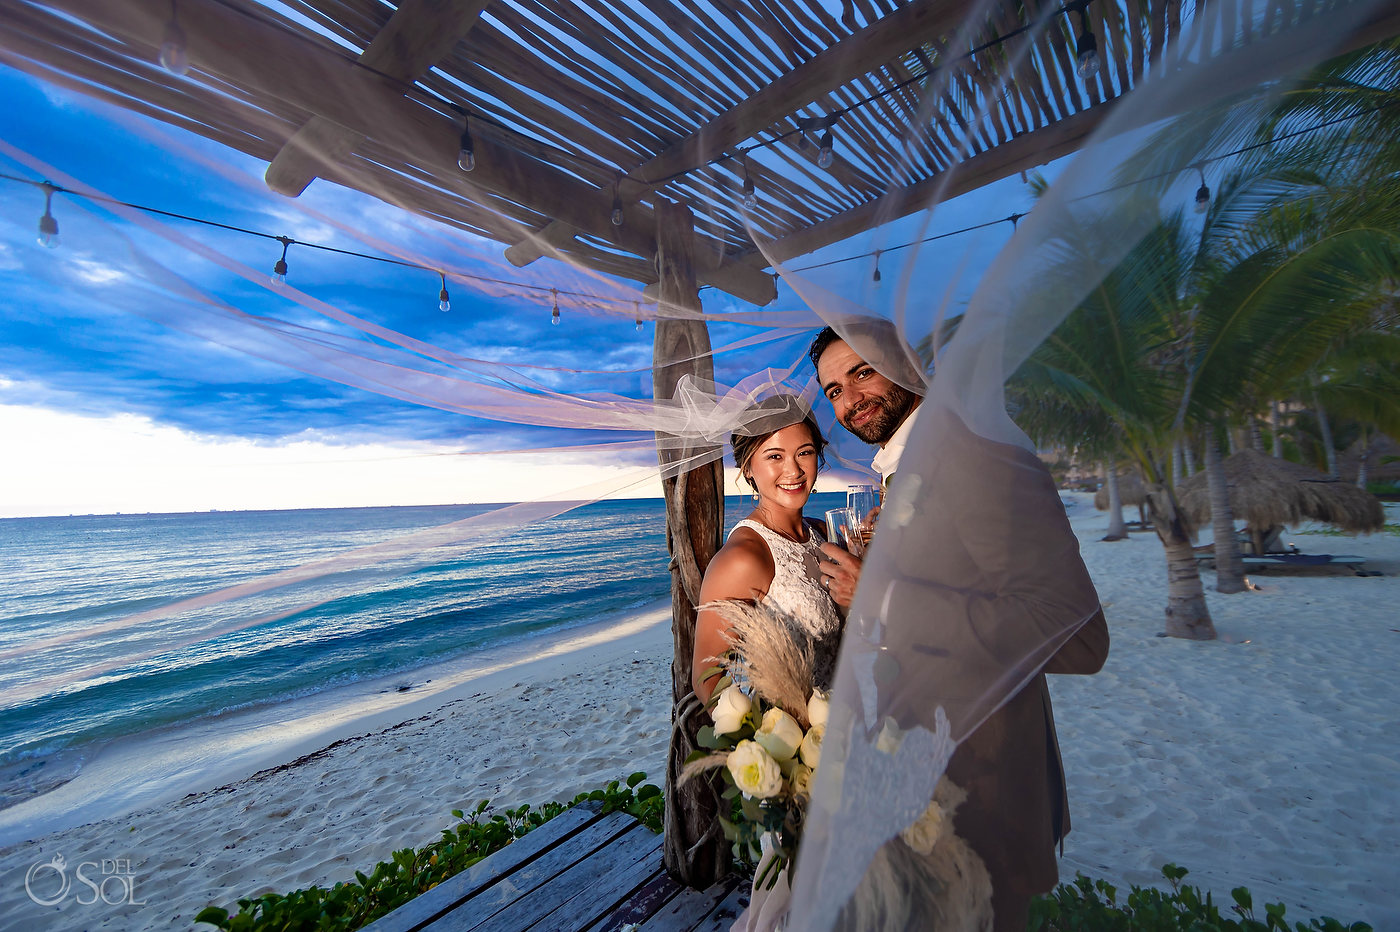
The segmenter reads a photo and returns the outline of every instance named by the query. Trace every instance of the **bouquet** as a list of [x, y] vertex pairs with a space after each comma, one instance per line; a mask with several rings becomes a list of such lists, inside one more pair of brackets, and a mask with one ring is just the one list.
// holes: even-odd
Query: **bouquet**
[[707, 707], [715, 724], [700, 727], [697, 742], [702, 749], [689, 755], [681, 780], [717, 769], [726, 785], [721, 797], [731, 802], [729, 818], [720, 817], [721, 827], [739, 860], [759, 865], [754, 887], [771, 888], [795, 856], [821, 750], [827, 719], [827, 696], [812, 685], [813, 645], [799, 626], [771, 605], [721, 601], [706, 607], [719, 611], [730, 624], [732, 646], [710, 672], [722, 673]]
[[[729, 622], [730, 648], [705, 675], [722, 674], [707, 708], [715, 724], [698, 729], [699, 749], [690, 755], [680, 777], [681, 782], [716, 769], [726, 786], [721, 796], [730, 802], [729, 817], [719, 821], [738, 859], [756, 865], [751, 911], [767, 894], [773, 897], [759, 912], [770, 920], [785, 912], [789, 890], [774, 888], [794, 864], [821, 756], [828, 715], [827, 694], [813, 685], [814, 653], [820, 649], [799, 623], [765, 600], [755, 604], [737, 601], [708, 603]], [[841, 916], [841, 928], [935, 928], [953, 930], [991, 929], [991, 880], [981, 859], [953, 829], [953, 818], [967, 794], [944, 775], [922, 815], [881, 848]], [[874, 740], [876, 749], [893, 755], [905, 735], [895, 720], [886, 718]]]

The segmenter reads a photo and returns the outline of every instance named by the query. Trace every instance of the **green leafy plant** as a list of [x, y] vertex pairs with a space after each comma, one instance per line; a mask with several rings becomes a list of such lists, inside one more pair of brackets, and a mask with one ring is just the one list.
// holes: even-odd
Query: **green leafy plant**
[[408, 848], [393, 852], [390, 860], [379, 863], [368, 875], [357, 870], [353, 881], [337, 883], [329, 889], [318, 887], [239, 900], [236, 913], [215, 905], [205, 908], [194, 919], [231, 932], [348, 932], [366, 925], [507, 845], [575, 805], [586, 802], [600, 802], [602, 814], [625, 810], [658, 835], [662, 831], [663, 799], [660, 789], [644, 782], [647, 775], [638, 771], [623, 781], [612, 781], [600, 789], [581, 793], [568, 803], [549, 802], [536, 809], [527, 804], [486, 816], [489, 801], [482, 799], [470, 813], [452, 809], [457, 824], [442, 831], [442, 838], [416, 851]]
[[1328, 916], [1290, 925], [1282, 903], [1265, 904], [1262, 918], [1255, 915], [1251, 894], [1244, 886], [1231, 890], [1233, 904], [1223, 909], [1214, 903], [1211, 893], [1180, 883], [1189, 871], [1171, 863], [1161, 868], [1171, 890], [1133, 886], [1121, 904], [1118, 900], [1118, 889], [1103, 879], [1094, 880], [1079, 873], [1072, 883], [1062, 884], [1052, 893], [1032, 901], [1027, 930], [1031, 932], [1374, 932], [1364, 921], [1348, 925]]

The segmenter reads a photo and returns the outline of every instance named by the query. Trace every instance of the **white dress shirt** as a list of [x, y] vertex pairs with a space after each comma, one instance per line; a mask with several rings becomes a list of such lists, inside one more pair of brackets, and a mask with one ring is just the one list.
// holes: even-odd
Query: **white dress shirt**
[[921, 406], [915, 408], [909, 413], [890, 439], [874, 456], [871, 465], [882, 477], [882, 481], [887, 482], [889, 478], [896, 470], [916, 419], [921, 411]]

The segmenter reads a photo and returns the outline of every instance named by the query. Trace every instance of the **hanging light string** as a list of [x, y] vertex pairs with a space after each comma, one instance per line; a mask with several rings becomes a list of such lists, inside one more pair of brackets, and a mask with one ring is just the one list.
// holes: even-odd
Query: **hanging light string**
[[967, 233], [1008, 222], [1015, 224], [1024, 214], [1015, 213], [1009, 216], [976, 224], [955, 230], [929, 236], [922, 239], [892, 246], [886, 246], [863, 253], [830, 260], [806, 266], [795, 267], [790, 270], [796, 272], [815, 270], [853, 261], [874, 257], [877, 263], [874, 281], [879, 283], [878, 259], [880, 255]]
[[[1240, 147], [1232, 151], [1202, 158], [1183, 169], [1167, 170], [1080, 195], [1072, 200], [1078, 201], [1100, 196], [1137, 185], [1177, 175], [1184, 170], [1197, 169], [1201, 179], [1201, 187], [1197, 190], [1194, 204], [1197, 212], [1204, 212], [1210, 197], [1210, 191], [1205, 182], [1204, 167], [1214, 162], [1221, 161], [1300, 136], [1392, 107], [1400, 105], [1400, 100], [1394, 100], [1363, 110], [1337, 117], [1322, 123], [1274, 136], [1267, 140]], [[794, 267], [791, 271], [806, 271], [874, 257], [878, 260], [879, 255], [1008, 222], [1015, 226], [1026, 213], [1014, 213], [1006, 217], [976, 224], [956, 230], [893, 246], [886, 246], [861, 253], [802, 267]]]
[[[59, 193], [138, 210], [155, 215], [181, 220], [278, 242], [284, 245], [283, 263], [287, 246], [296, 245], [352, 257], [438, 273], [443, 289], [439, 296], [439, 306], [446, 301], [442, 296], [446, 291], [446, 271], [440, 268], [388, 257], [296, 240], [291, 238], [109, 197], [72, 190], [46, 181], [37, 181], [0, 172], [0, 179], [26, 184], [45, 192], [45, 213], [41, 220], [41, 236], [48, 232], [49, 238], [44, 245], [56, 245], [58, 228], [50, 209], [52, 196]], [[1318, 124], [1283, 133], [1224, 153], [1203, 158], [1187, 167], [1197, 169], [1205, 189], [1204, 169], [1207, 165], [1400, 105], [1400, 100], [1392, 100], [1372, 107], [1336, 117]], [[913, 241], [806, 266], [794, 267], [791, 271], [807, 271], [874, 257], [881, 253], [892, 252], [1008, 222], [1014, 226], [1024, 214], [1014, 213], [1009, 216], [995, 219]], [[474, 281], [531, 291], [541, 294], [550, 293], [556, 303], [559, 295], [622, 306], [635, 301], [627, 298], [613, 298], [530, 283], [461, 272], [452, 272], [454, 279]], [[1081, 195], [1074, 200], [1082, 200], [1178, 174], [1181, 169], [1160, 172]]]
[[[286, 248], [295, 246], [439, 274], [442, 287], [439, 297], [440, 306], [446, 299], [441, 296], [446, 293], [446, 277], [450, 274], [454, 279], [479, 282], [532, 291], [542, 294], [549, 293], [624, 306], [634, 302], [629, 298], [615, 298], [584, 292], [553, 288], [549, 286], [458, 271], [448, 271], [438, 267], [306, 241], [114, 198], [75, 190], [45, 181], [37, 181], [1, 172], [0, 179], [21, 183], [44, 191], [46, 195], [45, 215], [41, 219], [41, 230], [47, 226], [45, 219], [53, 220], [49, 206], [53, 194], [61, 194], [136, 210], [151, 214], [260, 238], [282, 244], [283, 252], [274, 269], [274, 275], [286, 275]], [[52, 237], [57, 238], [57, 224], [54, 220]]]

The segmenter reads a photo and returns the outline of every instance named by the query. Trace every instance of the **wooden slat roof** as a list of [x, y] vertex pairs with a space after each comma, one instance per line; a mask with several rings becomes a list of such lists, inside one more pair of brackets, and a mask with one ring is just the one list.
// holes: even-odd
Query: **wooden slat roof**
[[[780, 259], [801, 255], [926, 205], [949, 167], [960, 166], [942, 196], [951, 196], [1074, 151], [1116, 101], [1154, 67], [1170, 67], [1183, 16], [1180, 0], [1091, 0], [1086, 9], [1104, 65], [1087, 84], [1074, 74], [1077, 21], [1049, 0], [1000, 0], [960, 34], [968, 4], [946, 0], [572, 0], [292, 0], [276, 4], [240, 0], [0, 0], [0, 62], [196, 132], [269, 162], [268, 184], [293, 196], [318, 177], [356, 188], [506, 245], [508, 259], [522, 266], [555, 248], [584, 266], [642, 282], [655, 281], [655, 199], [687, 201], [697, 217], [698, 279], [756, 304], [771, 300], [775, 287], [738, 207], [745, 170], [758, 188], [753, 227]], [[1330, 4], [1323, 0], [1279, 0], [1253, 29], [1298, 29]], [[185, 37], [192, 70], [178, 79], [156, 64], [174, 10]], [[801, 144], [800, 122], [834, 116], [835, 162], [818, 167], [816, 144]], [[1400, 32], [1400, 13], [1382, 9], [1351, 47]], [[468, 175], [455, 165], [464, 113], [470, 122], [477, 168]], [[1209, 9], [1233, 30], [1235, 0], [1211, 0]], [[931, 69], [943, 69], [949, 79], [937, 95], [921, 93]], [[610, 222], [616, 191], [623, 205], [623, 225]]]

